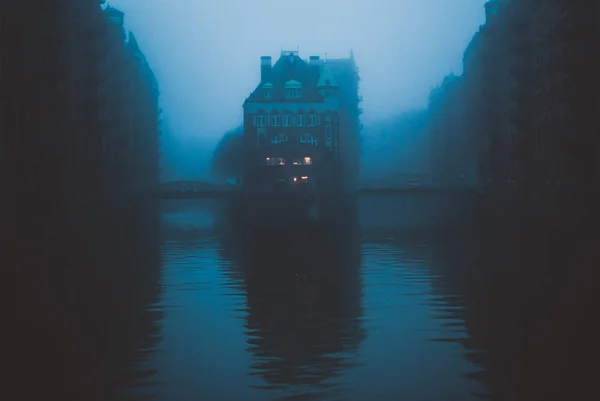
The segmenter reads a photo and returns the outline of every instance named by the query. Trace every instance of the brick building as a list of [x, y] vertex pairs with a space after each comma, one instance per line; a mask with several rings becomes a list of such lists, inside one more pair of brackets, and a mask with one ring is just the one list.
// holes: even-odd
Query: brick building
[[291, 193], [298, 192], [315, 195], [319, 193], [353, 191], [358, 184], [360, 115], [358, 89], [358, 73], [353, 57], [346, 59], [322, 59], [318, 56], [312, 56], [306, 61], [300, 58], [297, 51], [282, 51], [280, 59], [273, 65], [270, 56], [261, 56], [261, 82], [244, 102], [244, 124], [245, 162], [243, 185], [247, 193]]

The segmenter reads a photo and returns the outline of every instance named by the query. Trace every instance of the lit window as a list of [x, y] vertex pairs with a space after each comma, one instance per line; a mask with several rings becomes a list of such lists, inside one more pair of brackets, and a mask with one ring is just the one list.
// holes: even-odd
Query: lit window
[[294, 183], [300, 183], [304, 184], [307, 183], [308, 177], [309, 176], [303, 176], [301, 177], [293, 177], [292, 179]]
[[278, 165], [285, 165], [285, 158], [276, 158], [275, 160], [275, 164]]
[[279, 126], [280, 124], [280, 116], [278, 115], [272, 115], [271, 118], [271, 125], [274, 126]]
[[305, 126], [306, 120], [306, 116], [304, 115], [298, 115], [297, 118], [297, 125], [300, 126]]
[[312, 164], [312, 160], [311, 157], [304, 157], [303, 162], [306, 165], [310, 165]]
[[312, 126], [316, 126], [318, 123], [318, 118], [317, 114], [311, 114], [309, 117], [309, 125]]
[[266, 165], [275, 165], [275, 160], [274, 158], [270, 158], [268, 157], [264, 160], [266, 161]]

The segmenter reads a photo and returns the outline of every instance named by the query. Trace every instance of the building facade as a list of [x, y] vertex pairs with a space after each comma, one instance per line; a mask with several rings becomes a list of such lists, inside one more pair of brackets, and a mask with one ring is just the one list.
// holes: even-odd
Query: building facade
[[132, 34], [123, 27], [124, 13], [102, 1], [94, 0], [81, 1], [61, 0], [41, 6], [27, 1], [2, 4], [0, 51], [6, 56], [1, 67], [0, 89], [0, 175], [7, 195], [0, 199], [1, 234], [14, 237], [16, 230], [26, 235], [32, 232], [42, 232], [46, 226], [50, 232], [70, 219], [76, 225], [82, 215], [91, 215], [94, 209], [103, 210], [108, 203], [117, 205], [143, 188], [156, 186], [158, 182], [159, 99], [158, 86], [150, 67]]
[[359, 119], [358, 72], [352, 56], [347, 59], [325, 60], [313, 55], [309, 60], [301, 59], [297, 51], [282, 51], [279, 60], [273, 65], [270, 56], [261, 56], [261, 82], [244, 102], [244, 134], [245, 160], [243, 186], [246, 193], [256, 194], [295, 193], [310, 197], [326, 193], [352, 192], [358, 181], [360, 123]]

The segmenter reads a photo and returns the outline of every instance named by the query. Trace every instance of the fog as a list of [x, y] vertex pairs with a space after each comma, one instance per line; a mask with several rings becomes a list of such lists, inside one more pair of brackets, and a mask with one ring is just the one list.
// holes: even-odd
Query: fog
[[462, 53], [480, 24], [484, 22], [484, 0], [374, 0], [350, 2], [339, 0], [222, 0], [216, 1], [180, 0], [113, 0], [110, 4], [124, 11], [126, 28], [134, 32], [160, 83], [164, 118], [163, 179], [197, 179], [206, 175], [208, 162], [217, 139], [226, 131], [238, 125], [242, 117], [242, 102], [259, 82], [260, 55], [271, 55], [276, 62], [281, 49], [293, 50], [298, 49], [302, 58], [317, 55], [335, 58], [348, 57], [351, 49], [360, 69], [363, 121], [367, 126], [406, 111], [426, 107], [429, 91], [451, 72], [462, 73]]

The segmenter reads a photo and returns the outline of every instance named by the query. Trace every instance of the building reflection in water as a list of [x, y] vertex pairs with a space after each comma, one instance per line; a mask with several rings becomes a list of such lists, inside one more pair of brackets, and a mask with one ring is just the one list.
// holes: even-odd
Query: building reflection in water
[[356, 362], [355, 352], [366, 334], [362, 325], [361, 286], [359, 271], [361, 263], [358, 229], [341, 230], [332, 227], [320, 228], [293, 228], [275, 232], [254, 232], [242, 241], [244, 245], [237, 249], [236, 257], [243, 274], [248, 304], [246, 327], [248, 350], [252, 356], [251, 374], [263, 378], [264, 384], [259, 388], [279, 390], [288, 397], [315, 395], [323, 396], [330, 391], [334, 391], [335, 379]]

